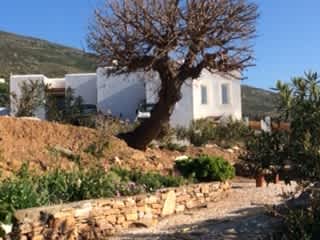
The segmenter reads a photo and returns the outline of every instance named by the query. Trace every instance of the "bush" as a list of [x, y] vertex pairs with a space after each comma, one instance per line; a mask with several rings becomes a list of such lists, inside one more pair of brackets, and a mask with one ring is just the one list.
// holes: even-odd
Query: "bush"
[[[308, 72], [305, 76], [293, 78], [291, 84], [285, 84], [279, 81], [276, 86], [279, 96], [278, 110], [280, 115], [280, 119], [290, 123], [290, 129], [288, 132], [267, 134], [263, 134], [255, 138], [253, 143], [248, 145], [248, 151], [247, 160], [254, 162], [259, 167], [266, 167], [277, 166], [282, 167], [287, 163], [292, 171], [288, 172], [283, 168], [284, 177], [291, 180], [295, 180], [305, 183], [319, 182], [320, 178], [320, 126], [319, 122], [320, 114], [320, 87], [318, 73]], [[311, 204], [307, 202], [305, 208], [297, 208], [290, 209], [289, 213], [284, 215], [283, 218], [285, 224], [279, 239], [319, 239], [320, 235], [320, 204], [319, 189], [317, 189], [317, 196], [313, 200]]]
[[286, 240], [293, 240], [308, 239], [313, 240], [320, 239], [320, 197], [319, 186], [315, 187], [308, 188], [299, 196], [303, 198], [303, 202], [298, 200], [298, 204], [295, 204], [296, 200], [295, 198], [291, 199], [286, 203], [285, 208], [275, 211], [275, 214], [280, 217], [284, 224], [280, 226], [280, 231], [276, 232], [273, 239]]
[[287, 157], [287, 150], [286, 148], [288, 140], [288, 132], [271, 132], [273, 133], [266, 132], [262, 132], [261, 134], [254, 136], [247, 141], [246, 146], [246, 154], [240, 157], [247, 163], [249, 163], [253, 170], [252, 174], [256, 175], [256, 176], [265, 172], [271, 172], [275, 174], [283, 168], [286, 163]]
[[126, 179], [128, 181], [134, 182], [144, 187], [146, 191], [151, 192], [161, 188], [172, 187], [177, 187], [186, 183], [186, 180], [181, 177], [175, 176], [164, 176], [160, 174], [151, 172], [147, 173], [143, 173], [139, 171], [133, 170], [134, 171], [129, 171], [124, 169], [116, 168], [112, 168], [112, 171], [119, 175], [122, 179]]
[[177, 161], [175, 166], [178, 171], [185, 177], [190, 178], [194, 178], [199, 181], [206, 181], [204, 182], [213, 181], [225, 181], [234, 177], [235, 175], [235, 171], [234, 167], [222, 158], [218, 157], [203, 156], [193, 159], [189, 159]]
[[250, 135], [251, 137], [252, 132], [242, 121], [232, 120], [231, 118], [226, 120], [219, 123], [216, 122], [211, 119], [207, 118], [197, 120], [192, 123], [189, 128], [178, 127], [176, 130], [177, 137], [180, 139], [187, 139], [196, 146], [200, 146], [209, 143], [209, 142], [217, 144], [223, 147], [229, 147], [234, 144], [244, 142]]
[[9, 86], [8, 82], [4, 82], [6, 83], [0, 83], [0, 106], [3, 107], [9, 107], [10, 103], [10, 95]]
[[11, 98], [14, 106], [13, 109], [15, 111], [15, 115], [19, 117], [31, 117], [35, 115], [35, 111], [41, 107], [45, 107], [45, 94], [44, 94], [48, 86], [43, 83], [39, 81], [36, 81], [30, 80], [27, 82], [22, 82], [22, 83], [19, 87], [20, 93], [21, 93], [19, 97], [15, 94], [11, 94]]
[[92, 168], [92, 169], [69, 172], [57, 169], [42, 176], [37, 176], [28, 170], [28, 167], [25, 163], [20, 170], [14, 177], [6, 179], [0, 183], [0, 222], [7, 223], [12, 221], [13, 212], [18, 209], [21, 209], [53, 204], [108, 197], [130, 195], [147, 192], [152, 192], [165, 187], [177, 187], [187, 182], [181, 177], [165, 176], [155, 173], [143, 173], [137, 170], [131, 171], [118, 168], [113, 169], [106, 173], [102, 168]]

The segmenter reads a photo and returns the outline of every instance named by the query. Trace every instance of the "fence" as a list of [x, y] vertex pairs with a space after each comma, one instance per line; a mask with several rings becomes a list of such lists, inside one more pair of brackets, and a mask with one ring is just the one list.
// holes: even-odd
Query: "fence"
[[248, 119], [250, 118], [245, 118], [245, 122], [247, 125], [248, 126], [254, 130], [259, 131], [271, 132], [274, 131], [289, 131], [290, 129], [290, 124], [287, 122], [271, 121], [273, 120], [269, 117], [266, 117], [266, 118], [259, 121], [253, 121]]

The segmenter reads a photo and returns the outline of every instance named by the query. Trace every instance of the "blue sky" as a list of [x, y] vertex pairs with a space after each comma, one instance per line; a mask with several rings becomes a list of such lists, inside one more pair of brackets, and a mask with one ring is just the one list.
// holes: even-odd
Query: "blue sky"
[[[276, 80], [280, 80], [288, 81], [292, 76], [301, 75], [306, 70], [311, 70], [320, 71], [320, 13], [319, 15], [320, 4], [320, 0], [256, 0], [260, 7], [260, 18], [257, 25], [258, 31], [258, 37], [255, 41], [256, 61], [256, 66], [249, 69], [245, 72], [245, 76], [249, 79], [243, 81], [243, 83], [263, 88], [269, 88], [273, 87]], [[82, 48], [86, 46], [85, 38], [88, 31], [88, 24], [92, 16], [94, 8], [100, 4], [102, 0], [18, 0], [1, 0], [0, 29], [11, 32], [42, 38], [55, 42], [75, 47]]]

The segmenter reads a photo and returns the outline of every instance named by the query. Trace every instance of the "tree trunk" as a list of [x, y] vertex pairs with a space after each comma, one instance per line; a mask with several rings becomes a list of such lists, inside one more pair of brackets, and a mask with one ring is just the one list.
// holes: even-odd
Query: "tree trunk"
[[159, 94], [159, 101], [155, 106], [151, 113], [151, 117], [142, 122], [134, 131], [128, 133], [120, 134], [119, 137], [125, 140], [128, 145], [133, 148], [141, 150], [145, 150], [150, 142], [154, 139], [158, 137], [162, 126], [169, 122], [171, 115], [175, 105], [181, 98], [181, 89], [182, 83], [176, 79], [169, 79], [163, 80], [162, 78], [161, 82], [162, 86]]

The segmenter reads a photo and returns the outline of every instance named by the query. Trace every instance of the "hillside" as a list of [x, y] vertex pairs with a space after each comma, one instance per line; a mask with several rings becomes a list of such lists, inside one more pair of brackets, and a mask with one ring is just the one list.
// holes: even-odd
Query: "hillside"
[[245, 85], [242, 85], [242, 108], [243, 116], [248, 116], [251, 118], [260, 118], [266, 116], [275, 116], [276, 106], [277, 94], [271, 91], [266, 90], [253, 87]]
[[0, 31], [0, 76], [4, 77], [8, 80], [10, 73], [17, 74], [37, 74], [39, 73], [47, 75], [49, 77], [61, 77], [67, 73], [91, 72], [96, 70], [96, 59], [94, 55], [87, 54], [80, 50], [63, 46], [43, 40]]
[[14, 172], [20, 169], [23, 163], [29, 163], [31, 169], [39, 173], [58, 168], [68, 170], [76, 168], [79, 164], [83, 167], [87, 167], [101, 165], [107, 169], [113, 166], [118, 166], [130, 169], [139, 169], [145, 171], [158, 171], [166, 173], [172, 170], [175, 158], [182, 155], [193, 156], [204, 155], [210, 155], [219, 156], [233, 163], [238, 157], [237, 152], [232, 152], [218, 147], [206, 148], [200, 148], [191, 146], [183, 153], [163, 149], [153, 148], [149, 148], [144, 152], [130, 148], [126, 143], [119, 139], [102, 131], [81, 127], [44, 121], [39, 121], [26, 118], [22, 118], [0, 117], [0, 178], [9, 176]]
[[[93, 72], [96, 70], [96, 58], [95, 56], [74, 48], [67, 47], [36, 38], [28, 37], [0, 31], [0, 77], [2, 76], [8, 79], [10, 73], [17, 74], [35, 74], [39, 73], [44, 74], [49, 77], [61, 77], [68, 73]], [[243, 112], [244, 116], [249, 116], [253, 117], [258, 116], [272, 115], [273, 111], [275, 110], [274, 101], [276, 95], [270, 91], [254, 88], [249, 86], [243, 85], [242, 90]]]

